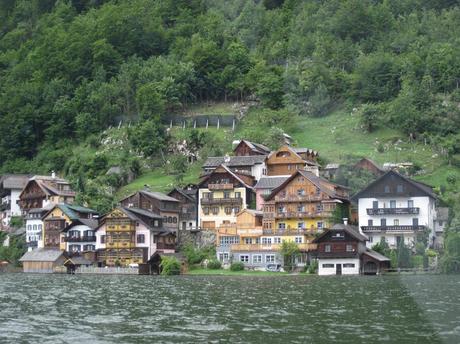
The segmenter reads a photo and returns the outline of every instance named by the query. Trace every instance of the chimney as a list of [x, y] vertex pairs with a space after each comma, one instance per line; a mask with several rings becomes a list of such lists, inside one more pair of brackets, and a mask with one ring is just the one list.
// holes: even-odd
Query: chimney
[[51, 176], [54, 180], [56, 177], [55, 171], [53, 171], [51, 172]]
[[343, 218], [343, 223], [344, 225], [348, 225], [348, 218]]
[[224, 158], [224, 162], [227, 163], [231, 162], [229, 161], [231, 160], [229, 155], [227, 153]]

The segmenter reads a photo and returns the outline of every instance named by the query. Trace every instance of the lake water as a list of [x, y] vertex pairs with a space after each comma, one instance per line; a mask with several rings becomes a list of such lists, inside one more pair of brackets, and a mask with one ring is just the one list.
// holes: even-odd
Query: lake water
[[97, 276], [65, 275], [0, 274], [0, 343], [239, 343], [453, 343], [460, 343], [460, 276], [424, 275], [371, 277], [265, 276], [255, 277], [201, 276], [160, 277], [156, 276]]

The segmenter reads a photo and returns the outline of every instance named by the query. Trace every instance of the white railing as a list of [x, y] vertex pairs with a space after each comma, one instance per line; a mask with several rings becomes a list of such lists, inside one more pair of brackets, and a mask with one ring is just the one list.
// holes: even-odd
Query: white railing
[[88, 267], [80, 266], [82, 267], [78, 267], [75, 271], [76, 274], [126, 274], [135, 275], [139, 274], [139, 270], [138, 267]]

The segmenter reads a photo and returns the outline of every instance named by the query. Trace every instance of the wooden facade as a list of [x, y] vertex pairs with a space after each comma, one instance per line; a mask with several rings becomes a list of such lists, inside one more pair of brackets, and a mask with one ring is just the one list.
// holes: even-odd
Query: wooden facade
[[193, 185], [185, 188], [175, 188], [167, 195], [176, 199], [180, 202], [179, 209], [179, 230], [197, 230], [198, 204], [198, 191], [197, 186]]
[[266, 161], [267, 174], [268, 176], [285, 175], [290, 175], [299, 170], [304, 170], [308, 168], [317, 166], [316, 160], [317, 158], [317, 153], [308, 149], [296, 149], [300, 152], [298, 154], [295, 149], [289, 146], [284, 146], [269, 155]]
[[358, 169], [362, 169], [367, 171], [371, 173], [376, 176], [380, 176], [384, 174], [384, 170], [379, 167], [376, 163], [371, 160], [367, 158], [363, 158], [357, 162], [354, 166], [354, 168]]

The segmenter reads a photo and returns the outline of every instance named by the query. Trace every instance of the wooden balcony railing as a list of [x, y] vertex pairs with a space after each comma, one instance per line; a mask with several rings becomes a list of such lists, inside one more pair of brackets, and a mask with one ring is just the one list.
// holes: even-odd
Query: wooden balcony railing
[[234, 187], [234, 185], [230, 183], [216, 183], [214, 184], [208, 184], [208, 189], [211, 190], [226, 190], [233, 189]]
[[288, 195], [284, 196], [278, 195], [279, 196], [275, 196], [275, 201], [278, 202], [306, 202], [321, 201], [324, 197], [320, 195]]
[[244, 202], [243, 201], [241, 197], [232, 197], [228, 198], [205, 198], [201, 199], [201, 204], [204, 205], [210, 205], [219, 204], [217, 205], [223, 204], [240, 205]]
[[321, 217], [323, 218], [332, 216], [332, 212], [322, 210], [324, 211], [314, 212], [279, 212], [275, 213], [275, 218], [283, 219], [292, 218], [312, 218]]
[[362, 231], [364, 232], [385, 231], [419, 231], [423, 230], [427, 227], [426, 226], [416, 225], [418, 226], [408, 225], [401, 225], [397, 226], [393, 225], [394, 226], [361, 226]]
[[96, 236], [82, 236], [80, 237], [68, 237], [64, 238], [65, 242], [95, 242], [96, 240]]
[[135, 248], [136, 246], [137, 245], [133, 242], [106, 242], [106, 248]]
[[277, 235], [281, 236], [286, 235], [286, 236], [293, 235], [305, 235], [314, 234], [318, 232], [318, 230], [316, 229], [264, 229], [263, 232], [264, 235]]
[[419, 214], [420, 208], [416, 207], [407, 207], [405, 208], [370, 208], [366, 209], [368, 215], [378, 215], [397, 214], [395, 215], [404, 214]]

